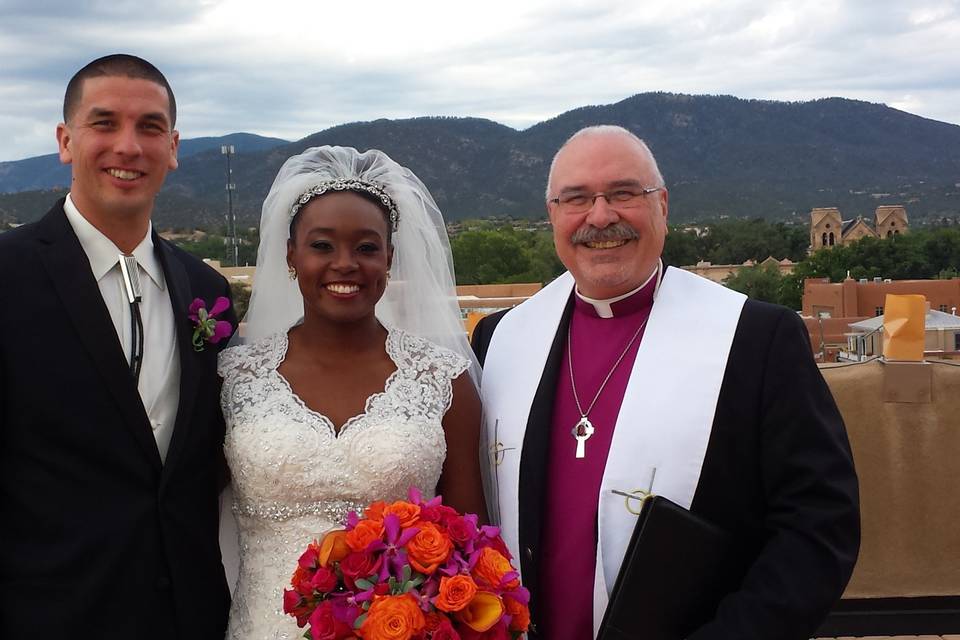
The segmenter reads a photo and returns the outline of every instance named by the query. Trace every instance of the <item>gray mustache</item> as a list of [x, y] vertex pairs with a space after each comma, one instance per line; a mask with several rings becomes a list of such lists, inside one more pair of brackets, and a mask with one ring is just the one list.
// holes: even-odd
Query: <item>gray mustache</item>
[[621, 222], [602, 228], [598, 228], [591, 225], [585, 225], [579, 228], [571, 237], [571, 244], [584, 244], [590, 242], [602, 242], [622, 240], [631, 240], [639, 237], [638, 233], [630, 226]]

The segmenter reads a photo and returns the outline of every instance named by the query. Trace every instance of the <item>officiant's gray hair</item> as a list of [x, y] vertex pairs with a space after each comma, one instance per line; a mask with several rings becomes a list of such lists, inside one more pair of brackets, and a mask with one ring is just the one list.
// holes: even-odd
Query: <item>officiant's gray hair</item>
[[594, 125], [580, 129], [568, 138], [555, 153], [551, 162], [545, 194], [545, 199], [550, 200], [552, 191], [552, 183], [555, 165], [560, 154], [570, 143], [580, 138], [597, 135], [619, 135], [634, 141], [647, 158], [654, 175], [656, 184], [648, 186], [664, 187], [665, 183], [655, 158], [646, 143], [634, 133], [623, 127], [616, 125]]

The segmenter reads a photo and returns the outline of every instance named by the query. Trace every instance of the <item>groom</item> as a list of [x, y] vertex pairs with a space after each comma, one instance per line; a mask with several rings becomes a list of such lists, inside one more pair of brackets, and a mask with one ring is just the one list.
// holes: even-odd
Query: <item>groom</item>
[[[217, 346], [201, 340], [195, 350], [188, 308], [197, 297], [210, 309], [217, 297], [230, 295], [226, 281], [211, 269], [158, 236], [150, 223], [155, 198], [169, 170], [177, 168], [176, 106], [172, 90], [163, 75], [150, 62], [128, 55], [112, 55], [90, 62], [71, 79], [64, 98], [64, 122], [56, 128], [61, 161], [73, 165], [70, 192], [39, 221], [0, 235], [0, 638], [15, 640], [52, 634], [83, 638], [200, 639], [223, 638], [229, 598], [218, 549], [218, 477], [221, 472], [223, 424], [218, 403]], [[231, 310], [224, 319], [236, 324]]]
[[506, 543], [518, 552], [523, 582], [531, 590], [532, 638], [579, 640], [595, 637], [634, 525], [639, 504], [627, 496], [649, 491], [670, 499], [734, 534], [738, 569], [728, 579], [735, 586], [719, 604], [713, 619], [692, 633], [688, 640], [809, 639], [844, 589], [857, 555], [859, 539], [857, 483], [844, 425], [812, 357], [804, 326], [789, 309], [743, 299], [742, 295], [660, 262], [666, 230], [668, 195], [653, 156], [643, 142], [621, 127], [590, 127], [572, 136], [553, 159], [547, 191], [548, 209], [558, 255], [569, 271], [515, 309], [483, 319], [474, 332], [474, 344], [483, 365], [482, 401], [495, 456], [500, 521]]

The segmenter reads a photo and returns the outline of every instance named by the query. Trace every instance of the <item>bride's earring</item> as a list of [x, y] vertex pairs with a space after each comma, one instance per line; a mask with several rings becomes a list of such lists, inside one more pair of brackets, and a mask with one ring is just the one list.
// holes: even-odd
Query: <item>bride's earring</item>
[[297, 272], [294, 266], [288, 266], [288, 275], [290, 280], [293, 281], [297, 279]]
[[389, 282], [391, 278], [391, 272], [388, 270], [386, 273], [386, 280]]

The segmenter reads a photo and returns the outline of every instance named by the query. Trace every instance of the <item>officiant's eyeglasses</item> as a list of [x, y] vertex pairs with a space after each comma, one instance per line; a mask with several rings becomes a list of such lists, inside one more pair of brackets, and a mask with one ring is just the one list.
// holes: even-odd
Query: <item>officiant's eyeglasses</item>
[[573, 192], [562, 194], [558, 197], [549, 200], [550, 203], [557, 204], [562, 214], [578, 214], [585, 213], [594, 207], [597, 198], [603, 198], [611, 209], [615, 210], [636, 208], [642, 206], [645, 196], [664, 189], [664, 187], [621, 187], [614, 189], [591, 194], [580, 192]]

